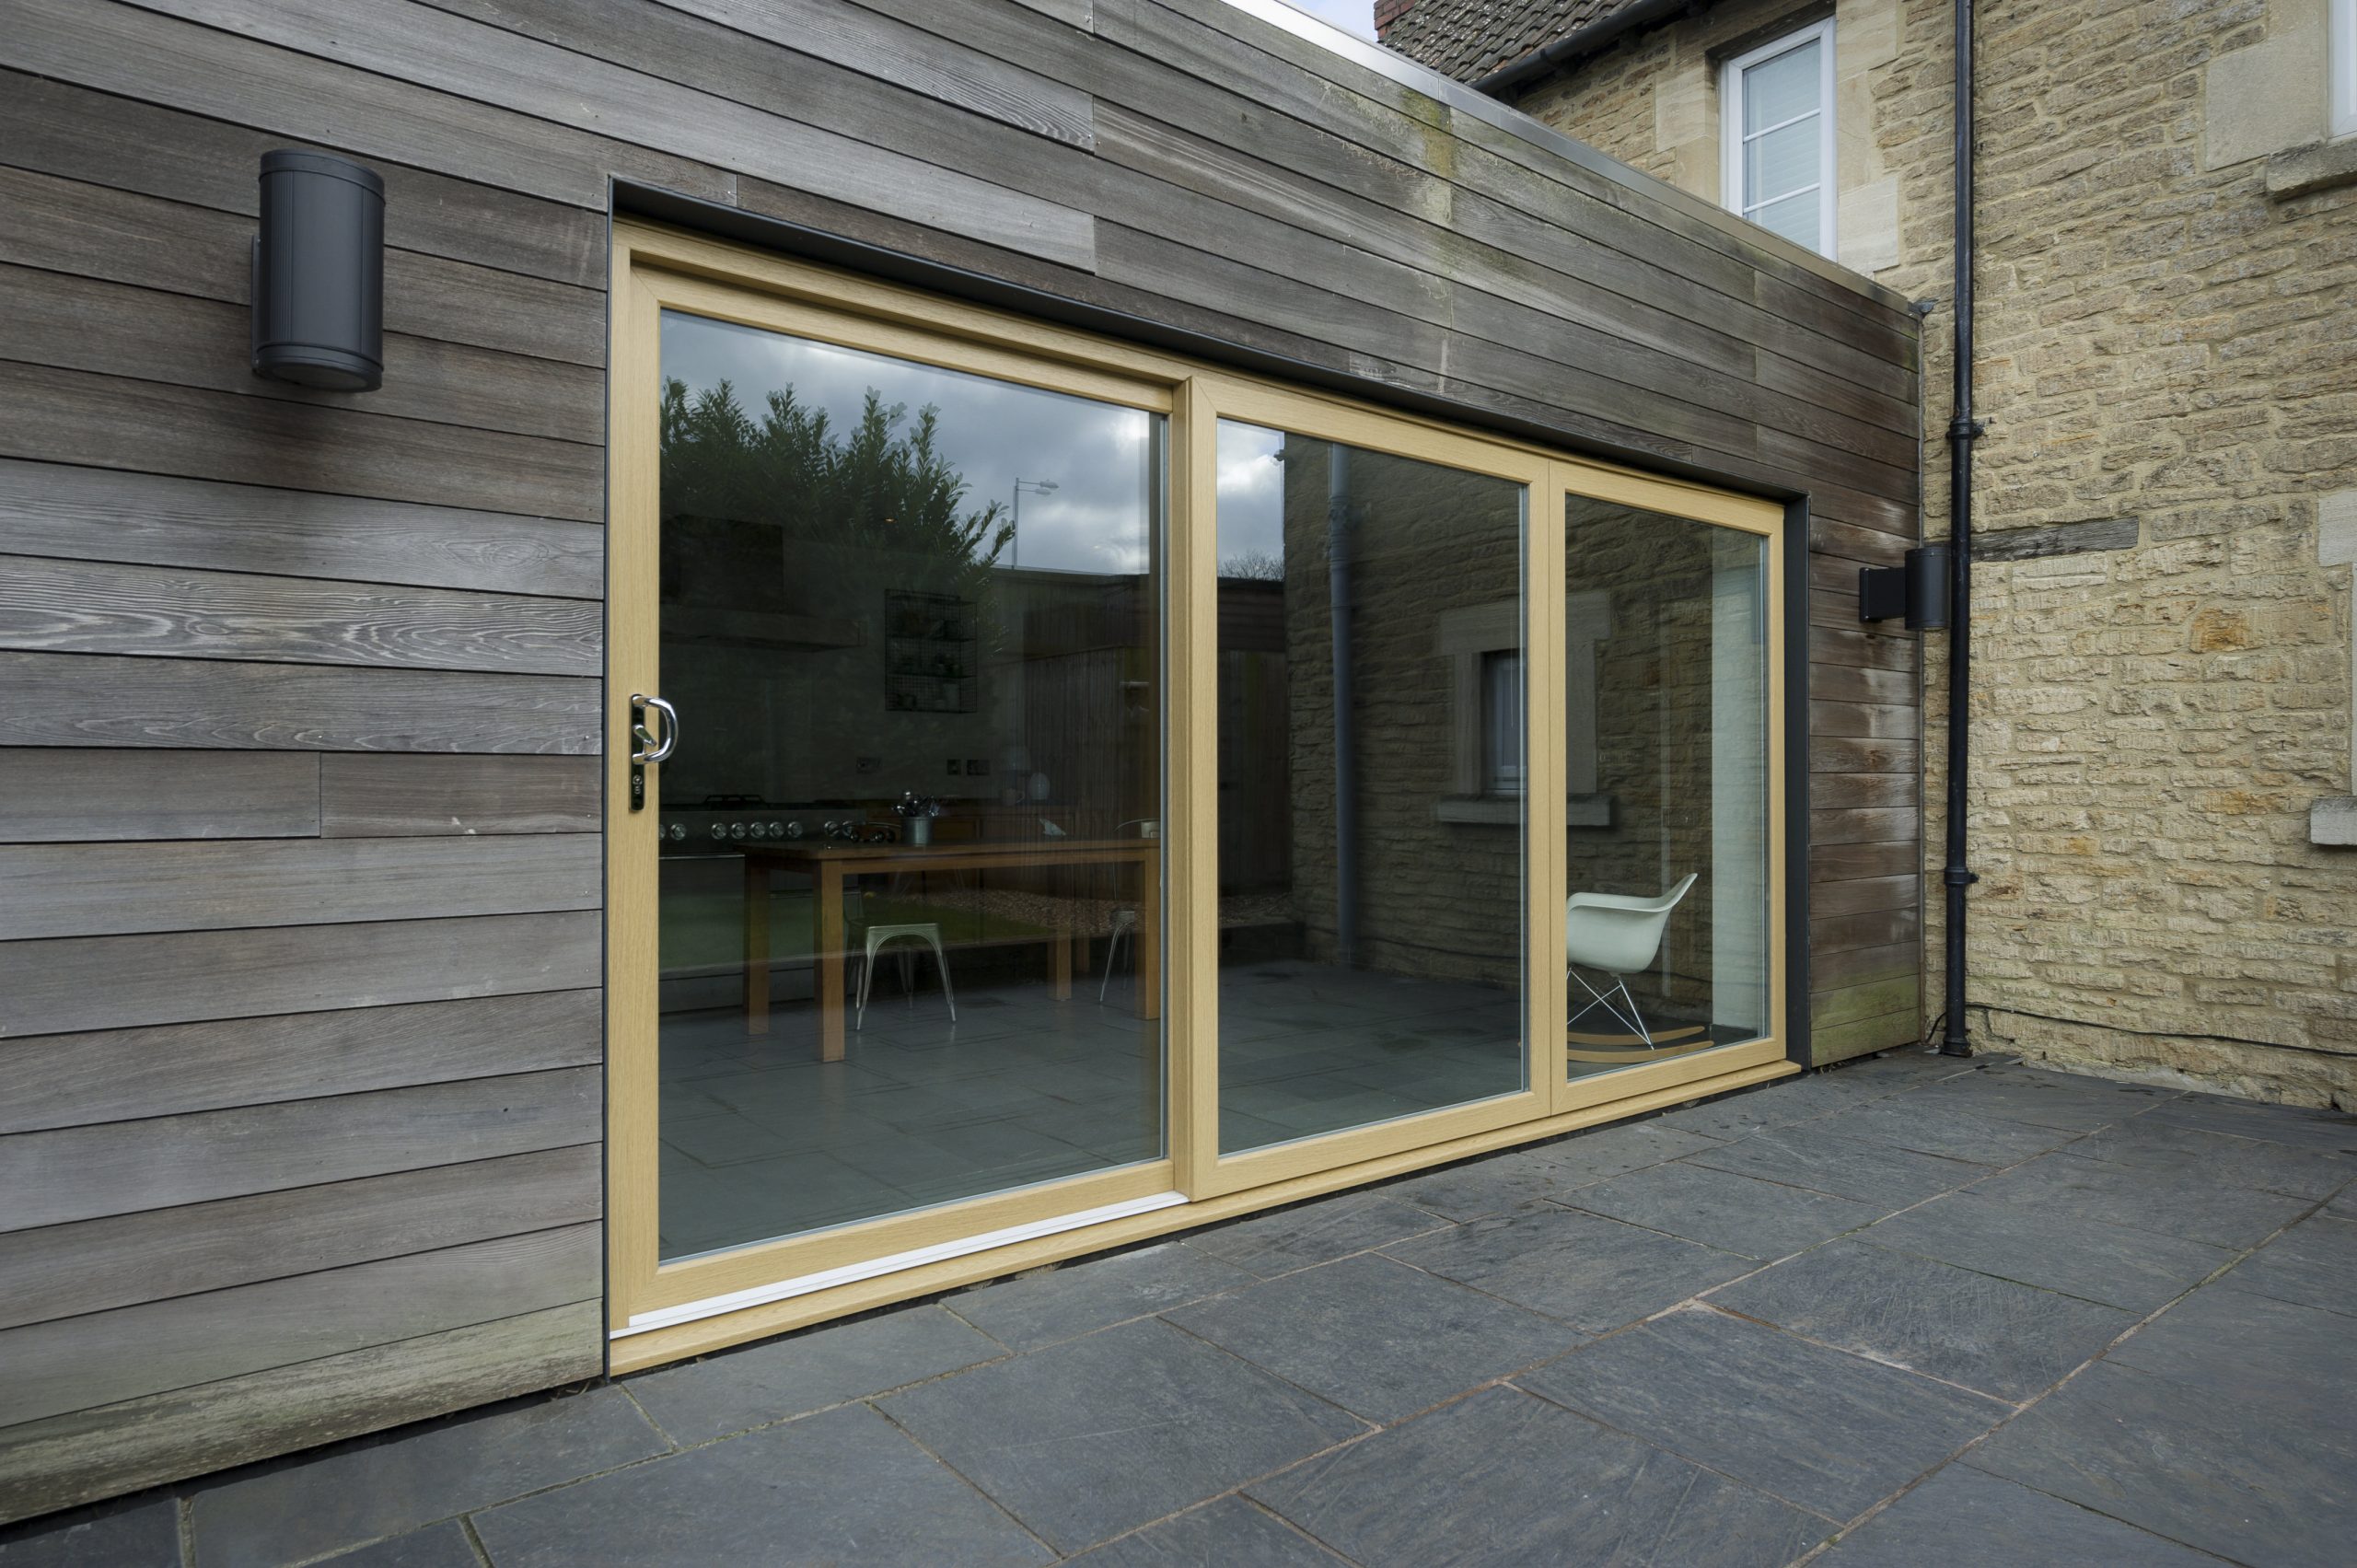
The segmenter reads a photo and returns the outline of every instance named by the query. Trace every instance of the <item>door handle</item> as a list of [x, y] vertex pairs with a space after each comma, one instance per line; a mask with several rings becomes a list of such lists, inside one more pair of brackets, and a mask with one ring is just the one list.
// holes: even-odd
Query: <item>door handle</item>
[[[676, 749], [679, 733], [679, 721], [675, 708], [663, 698], [633, 694], [631, 700], [633, 709], [632, 734], [636, 745], [630, 759], [635, 765], [660, 763], [668, 760]], [[647, 727], [646, 721], [650, 712], [662, 714], [663, 733], [659, 740]]]
[[[645, 805], [645, 766], [663, 762], [674, 753], [679, 735], [679, 721], [675, 708], [664, 699], [633, 692], [630, 700], [630, 734], [633, 744], [629, 755], [630, 811], [642, 811]], [[659, 738], [648, 726], [652, 714], [661, 715], [661, 734]]]

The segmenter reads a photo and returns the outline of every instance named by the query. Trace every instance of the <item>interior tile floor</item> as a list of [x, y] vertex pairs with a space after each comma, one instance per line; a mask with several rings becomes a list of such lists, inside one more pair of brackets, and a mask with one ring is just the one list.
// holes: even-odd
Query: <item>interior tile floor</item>
[[[879, 968], [864, 1027], [848, 1032], [843, 1062], [817, 1061], [814, 1009], [807, 1004], [777, 1007], [767, 1035], [749, 1037], [736, 1009], [667, 1015], [662, 1032], [662, 1250], [676, 1258], [1159, 1157], [1163, 1120], [1160, 1026], [1137, 1016], [1132, 973], [1075, 977], [1070, 999], [1057, 1002], [1044, 980], [958, 989], [953, 1023], [926, 956], [910, 966], [915, 983], [903, 992], [900, 966], [888, 956]], [[1515, 1091], [1523, 1086], [1516, 999], [1499, 989], [1281, 960], [1230, 967], [1221, 976], [1222, 1142], [1231, 1153]]]
[[428, 1423], [0, 1532], [0, 1563], [483, 1568], [726, 1564], [1927, 1564], [2342, 1565], [2357, 1526], [2357, 1118], [1912, 1053], [1867, 1062], [585, 1389]]

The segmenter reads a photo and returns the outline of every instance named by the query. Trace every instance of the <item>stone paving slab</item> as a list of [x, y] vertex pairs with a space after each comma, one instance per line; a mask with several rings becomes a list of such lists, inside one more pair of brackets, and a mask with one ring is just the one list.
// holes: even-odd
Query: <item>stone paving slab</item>
[[1557, 1355], [1585, 1337], [1564, 1324], [1380, 1255], [1367, 1255], [1290, 1274], [1253, 1288], [1166, 1314], [1167, 1321], [1371, 1422], [1394, 1422], [1490, 1380]]
[[1546, 1564], [1570, 1568], [1644, 1562], [1691, 1568], [1767, 1568], [1805, 1551], [1829, 1532], [1824, 1521], [1671, 1454], [1512, 1388], [1495, 1388], [1254, 1485], [1249, 1493], [1351, 1560], [1372, 1568], [1423, 1568], [1435, 1563]]
[[621, 1388], [607, 1386], [578, 1395], [459, 1417], [399, 1443], [349, 1448], [195, 1491], [190, 1504], [192, 1528], [203, 1539], [203, 1568], [275, 1568], [377, 1539], [662, 1454], [672, 1446]]
[[1935, 1467], [2011, 1412], [2005, 1406], [1980, 1395], [1826, 1347], [1718, 1311], [1688, 1308], [1603, 1340], [1515, 1380], [1518, 1386], [1835, 1521], [1849, 1520]]
[[0, 1531], [0, 1568], [343, 1564], [345, 1568], [1087, 1562], [1108, 1568], [1473, 1564], [2344, 1564], [2357, 1530], [2356, 1118], [2105, 1082], [2003, 1063], [1902, 1054], [1535, 1146], [561, 1396], [470, 1411]]
[[1562, 1201], [1587, 1211], [1759, 1260], [1784, 1256], [1874, 1222], [1890, 1209], [1684, 1162], [1676, 1162], [1576, 1191]]
[[1969, 1190], [1905, 1210], [1855, 1234], [1858, 1239], [2141, 1314], [2156, 1309], [2236, 1260], [2236, 1251], [2149, 1231], [2131, 1229], [2031, 1205], [2003, 1202]]
[[1879, 1513], [1817, 1561], [1818, 1568], [2216, 1568], [2222, 1560], [2145, 1532], [2098, 1513], [1964, 1466], [1952, 1463]]
[[1058, 1550], [1071, 1553], [1185, 1508], [1368, 1430], [1347, 1411], [1164, 1322], [1149, 1318], [918, 1387], [877, 1402], [887, 1415]]
[[1868, 1245], [1873, 1229], [1859, 1237], [1842, 1237], [1710, 1294], [1712, 1303], [1786, 1329], [1805, 1338], [1895, 1365], [2003, 1400], [2025, 1400], [2050, 1387], [2136, 1323], [2135, 1314], [1956, 1266]]
[[1055, 1553], [872, 1408], [846, 1407], [659, 1459], [484, 1512], [474, 1519], [478, 1535], [498, 1568], [803, 1568], [854, 1562], [891, 1568], [1011, 1568], [1053, 1562]]

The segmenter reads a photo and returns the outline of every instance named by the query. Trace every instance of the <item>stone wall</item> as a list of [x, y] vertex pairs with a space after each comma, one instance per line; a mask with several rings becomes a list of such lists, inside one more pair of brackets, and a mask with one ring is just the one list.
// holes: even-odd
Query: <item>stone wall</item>
[[[1980, 7], [1979, 409], [1990, 430], [1980, 447], [1975, 526], [1991, 549], [1975, 572], [1972, 864], [1969, 1022], [1975, 1043], [2085, 1069], [2311, 1104], [2357, 1104], [2357, 851], [2328, 845], [2351, 788], [2351, 551], [2326, 529], [2357, 485], [2357, 145], [2325, 143], [2321, 0], [2010, 0]], [[1925, 331], [1928, 429], [1940, 430], [1949, 374], [1951, 8], [1946, 0], [1843, 2], [1837, 12], [1841, 259], [1909, 295], [1940, 299]], [[1630, 162], [1703, 195], [1717, 196], [1715, 57], [1825, 10], [1744, 0], [1636, 38], [1531, 96], [1523, 107]], [[1926, 637], [1927, 1016], [1940, 997], [1937, 887], [1946, 637]], [[1926, 534], [1945, 534], [1944, 487], [1928, 485]]]

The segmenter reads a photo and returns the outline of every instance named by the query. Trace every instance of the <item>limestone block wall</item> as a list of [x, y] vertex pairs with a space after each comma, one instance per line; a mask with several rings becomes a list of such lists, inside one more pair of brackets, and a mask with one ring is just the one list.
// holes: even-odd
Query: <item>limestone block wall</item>
[[[2312, 1104], [2357, 1104], [2357, 851], [2344, 845], [2352, 769], [2351, 551], [2329, 526], [2357, 503], [2357, 142], [2326, 136], [2322, 0], [2001, 0], [1980, 6], [1979, 410], [1990, 427], [1979, 457], [1971, 789], [1976, 869], [1968, 927], [1970, 1027], [1976, 1041], [2072, 1066]], [[1840, 72], [1840, 258], [1905, 294], [1940, 301], [1924, 330], [1928, 430], [1942, 428], [1949, 372], [1951, 8], [1945, 0], [1843, 2], [1834, 11]], [[1743, 0], [1639, 37], [1534, 95], [1523, 106], [1615, 155], [1699, 193], [1716, 195], [1713, 53], [1825, 11]], [[1927, 1028], [1941, 995], [1938, 887], [1946, 638], [1924, 638]], [[1946, 532], [1944, 486], [1927, 485], [1926, 534]]]

